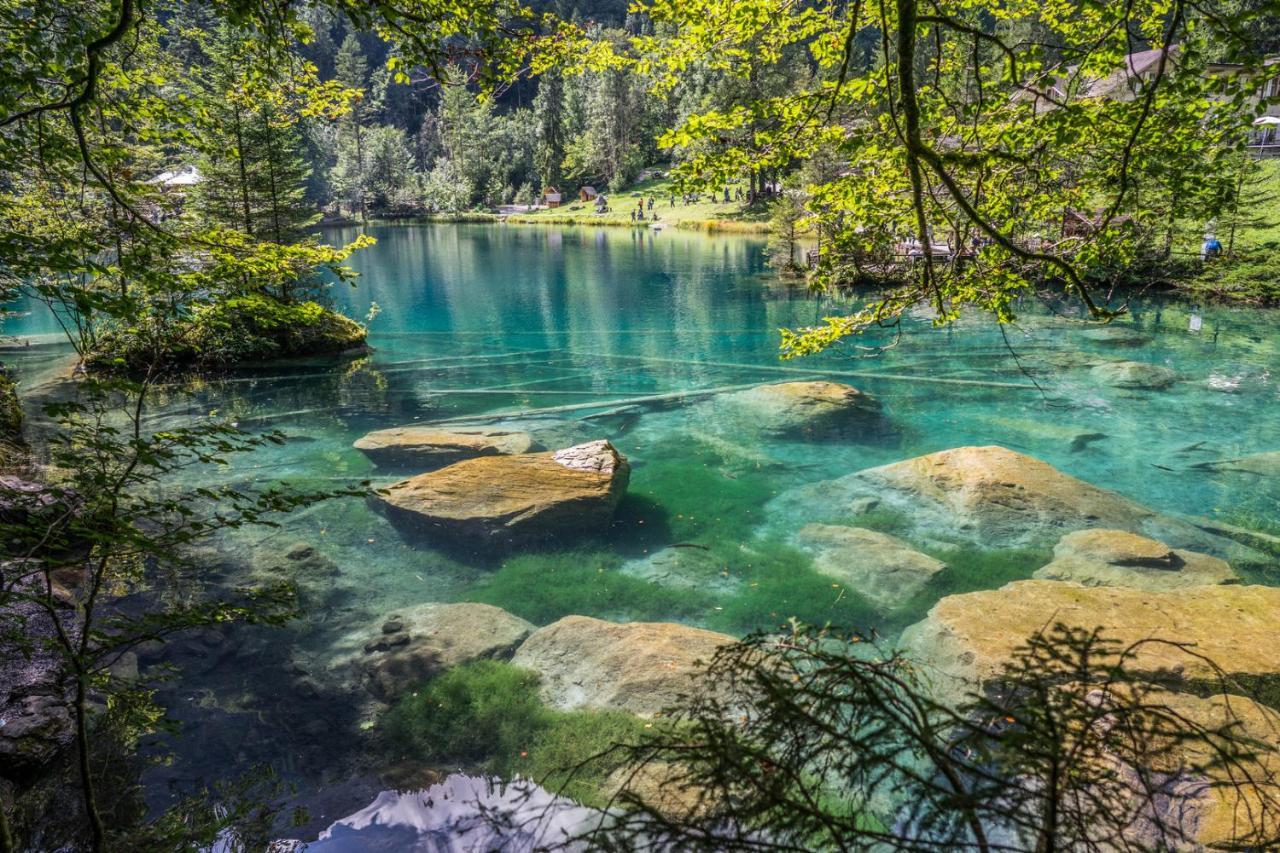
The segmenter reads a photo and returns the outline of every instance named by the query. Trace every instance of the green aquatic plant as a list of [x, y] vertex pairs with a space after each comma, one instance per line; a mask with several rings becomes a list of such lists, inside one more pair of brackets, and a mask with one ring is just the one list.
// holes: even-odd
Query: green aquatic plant
[[394, 706], [382, 720], [386, 743], [401, 756], [440, 764], [453, 763], [510, 779], [519, 776], [535, 780], [544, 787], [590, 805], [603, 805], [608, 798], [604, 791], [609, 775], [623, 763], [622, 755], [609, 756], [610, 750], [617, 744], [636, 745], [652, 724], [625, 712], [602, 710], [562, 711], [546, 706], [538, 696], [538, 674], [501, 662], [486, 660], [460, 666], [433, 680]]
[[736, 594], [726, 597], [708, 621], [712, 627], [737, 634], [776, 629], [794, 618], [810, 624], [875, 624], [878, 620], [875, 610], [855, 591], [814, 570], [810, 558], [795, 548], [773, 541], [766, 541], [724, 556], [730, 574], [742, 583]]
[[[652, 547], [673, 542], [699, 542], [707, 538], [742, 541], [749, 538], [763, 518], [763, 507], [768, 500], [777, 494], [776, 472], [765, 467], [767, 459], [753, 461], [748, 448], [743, 448], [744, 458], [726, 460], [719, 454], [683, 439], [667, 439], [645, 446], [643, 461], [633, 472], [628, 498], [619, 508], [618, 517], [626, 542]], [[635, 497], [653, 501], [654, 509], [645, 514], [634, 503]], [[662, 512], [662, 533], [649, 516], [658, 511]], [[659, 535], [671, 537], [659, 543]]]
[[499, 606], [536, 624], [547, 624], [567, 615], [585, 615], [615, 619], [660, 620], [684, 617], [704, 612], [710, 608], [708, 596], [696, 590], [673, 589], [620, 573], [621, 557], [608, 550], [575, 551], [521, 555], [508, 560], [490, 577], [473, 590], [470, 597], [474, 600]]
[[847, 521], [848, 526], [867, 529], [893, 535], [900, 535], [912, 530], [913, 524], [908, 514], [899, 510], [887, 508], [875, 508], [855, 516]]
[[997, 588], [1011, 582], [1030, 578], [1035, 571], [1052, 561], [1053, 557], [1051, 550], [1032, 548], [985, 549], [970, 547], [922, 549], [947, 565], [946, 570], [938, 573], [904, 610], [921, 617], [935, 602], [946, 596]]

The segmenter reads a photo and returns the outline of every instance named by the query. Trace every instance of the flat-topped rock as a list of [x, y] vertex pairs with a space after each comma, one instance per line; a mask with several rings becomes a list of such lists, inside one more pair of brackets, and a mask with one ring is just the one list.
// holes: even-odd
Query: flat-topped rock
[[374, 695], [386, 701], [391, 701], [445, 670], [474, 660], [509, 658], [516, 648], [535, 628], [532, 624], [498, 607], [477, 603], [425, 603], [402, 609], [383, 616], [365, 628], [348, 635], [335, 644], [336, 667], [354, 667]]
[[1090, 377], [1101, 384], [1126, 389], [1158, 390], [1167, 388], [1175, 383], [1177, 375], [1173, 370], [1160, 366], [1134, 361], [1107, 362], [1094, 366], [1090, 371]]
[[881, 418], [881, 406], [875, 399], [849, 385], [827, 381], [803, 381], [769, 384], [717, 396], [710, 404], [719, 415], [729, 414], [756, 431], [781, 437], [805, 438], [856, 437], [863, 433], [876, 432]]
[[1148, 590], [1166, 590], [1238, 582], [1239, 578], [1227, 562], [1213, 556], [1183, 549], [1172, 549], [1164, 543], [1124, 531], [1104, 529], [1089, 529], [1066, 534], [1055, 547], [1053, 561], [1035, 572], [1034, 578], [1067, 581], [1089, 586], [1122, 586]]
[[[925, 619], [905, 630], [900, 645], [932, 675], [941, 694], [953, 696], [991, 681], [1029, 637], [1058, 623], [1088, 631], [1100, 629], [1104, 637], [1125, 644], [1153, 638], [1194, 644], [1196, 653], [1214, 662], [1231, 676], [1273, 676], [1280, 673], [1280, 587], [1222, 585], [1158, 592], [1121, 587], [1091, 587], [1051, 580], [1029, 580], [1010, 583], [999, 589], [949, 596], [936, 603]], [[1152, 643], [1139, 648], [1130, 666], [1139, 671], [1179, 670], [1187, 678], [1216, 679], [1213, 669], [1199, 658], [1165, 644]]]
[[946, 568], [944, 563], [912, 548], [907, 542], [890, 535], [868, 529], [838, 525], [810, 524], [800, 530], [794, 543], [814, 556], [814, 570], [839, 581], [849, 589], [884, 609], [898, 609], [905, 605], [937, 574]]
[[600, 440], [553, 452], [504, 456], [488, 456], [467, 460], [396, 483], [379, 496], [391, 520], [408, 532], [444, 541], [455, 539], [500, 546], [605, 530], [629, 480], [629, 463], [608, 441]]
[[969, 446], [946, 450], [860, 471], [838, 479], [805, 485], [784, 493], [769, 503], [767, 514], [773, 525], [792, 530], [811, 521], [857, 524], [857, 515], [870, 503], [880, 509], [899, 513], [911, 526], [911, 541], [971, 544], [982, 548], [1051, 547], [1067, 532], [1089, 528], [1105, 528], [1138, 532], [1175, 547], [1210, 553], [1231, 561], [1233, 565], [1269, 562], [1261, 553], [1181, 520], [1158, 513], [1134, 501], [1061, 472], [1048, 463], [999, 446]]
[[423, 426], [408, 426], [373, 431], [358, 440], [352, 445], [380, 466], [415, 466], [422, 470], [435, 469], [467, 459], [485, 456], [520, 454], [542, 449], [529, 433], [485, 426], [450, 428]]
[[674, 623], [615, 623], [583, 616], [568, 616], [534, 632], [517, 650], [511, 663], [538, 672], [542, 680], [542, 698], [550, 705], [566, 710], [583, 707], [613, 708], [648, 717], [676, 704], [680, 697], [698, 689], [699, 675], [720, 647], [736, 641], [730, 636]]

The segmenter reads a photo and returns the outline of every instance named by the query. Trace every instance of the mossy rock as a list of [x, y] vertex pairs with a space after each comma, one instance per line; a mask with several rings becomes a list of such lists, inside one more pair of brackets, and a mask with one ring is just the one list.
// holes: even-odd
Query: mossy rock
[[114, 329], [101, 336], [97, 350], [86, 359], [88, 367], [101, 371], [140, 372], [156, 361], [171, 369], [216, 369], [300, 357], [358, 353], [366, 350], [367, 331], [362, 325], [313, 301], [285, 303], [265, 294], [249, 294], [198, 307], [180, 322], [162, 328], [156, 323], [143, 322], [127, 328]]

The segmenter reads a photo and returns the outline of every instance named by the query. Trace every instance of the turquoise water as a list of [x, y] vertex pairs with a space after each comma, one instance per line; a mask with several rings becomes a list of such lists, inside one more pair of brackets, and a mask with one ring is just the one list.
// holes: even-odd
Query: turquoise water
[[[1027, 300], [1020, 323], [1003, 331], [981, 316], [938, 330], [925, 310], [904, 319], [900, 332], [885, 329], [819, 358], [780, 362], [777, 329], [810, 324], [851, 306], [777, 283], [764, 266], [760, 239], [648, 230], [425, 225], [371, 227], [378, 246], [357, 255], [358, 286], [333, 290], [335, 304], [358, 320], [370, 316], [372, 355], [352, 363], [277, 366], [199, 385], [168, 388], [148, 416], [153, 427], [210, 416], [230, 417], [247, 430], [282, 429], [290, 440], [219, 475], [235, 482], [337, 484], [368, 478], [383, 484], [410, 473], [376, 470], [350, 443], [372, 429], [504, 412], [550, 446], [608, 437], [634, 465], [630, 487], [612, 528], [529, 553], [441, 552], [408, 543], [364, 500], [335, 501], [300, 512], [280, 530], [240, 534], [218, 544], [242, 563], [262, 563], [302, 540], [336, 562], [341, 574], [285, 640], [250, 636], [229, 653], [214, 646], [186, 650], [202, 662], [174, 694], [188, 731], [177, 741], [180, 761], [149, 776], [153, 798], [226, 765], [267, 761], [305, 785], [350, 777], [352, 763], [334, 757], [370, 717], [367, 708], [289, 698], [278, 687], [303, 672], [322, 682], [336, 637], [418, 601], [481, 600], [499, 604], [540, 625], [571, 612], [617, 619], [674, 619], [734, 633], [775, 626], [791, 615], [897, 630], [948, 590], [1000, 585], [1043, 564], [1043, 554], [952, 555], [964, 568], [959, 578], [927, 591], [900, 611], [886, 614], [812, 570], [808, 557], [777, 533], [792, 521], [768, 517], [767, 501], [787, 489], [937, 450], [972, 444], [1002, 444], [1170, 514], [1217, 517], [1252, 526], [1276, 525], [1278, 489], [1266, 477], [1194, 468], [1199, 463], [1280, 449], [1280, 347], [1275, 312], [1206, 307], [1200, 332], [1188, 331], [1192, 307], [1151, 301], [1134, 304], [1121, 338], [1082, 321], [1075, 306]], [[844, 381], [880, 399], [892, 430], [859, 442], [766, 441], [701, 397], [598, 417], [636, 398], [804, 378]], [[1160, 364], [1177, 372], [1178, 382], [1161, 391], [1120, 390], [1092, 382], [1087, 364], [1122, 359]], [[698, 545], [708, 558], [674, 577], [644, 572], [645, 558], [676, 543]], [[51, 379], [55, 348], [35, 347], [7, 352], [28, 387]], [[45, 318], [31, 316], [8, 326], [14, 334], [52, 332]], [[336, 229], [325, 236], [336, 243], [354, 238], [358, 229]]]

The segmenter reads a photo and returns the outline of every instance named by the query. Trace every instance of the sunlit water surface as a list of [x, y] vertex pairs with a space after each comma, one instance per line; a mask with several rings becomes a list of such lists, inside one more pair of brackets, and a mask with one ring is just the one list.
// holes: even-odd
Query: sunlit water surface
[[[553, 444], [608, 437], [633, 464], [630, 488], [612, 528], [524, 555], [462, 554], [409, 544], [363, 499], [336, 500], [301, 512], [278, 531], [241, 533], [220, 544], [247, 562], [309, 542], [342, 568], [337, 592], [283, 643], [263, 639], [230, 653], [196, 647], [190, 654], [206, 661], [168, 694], [186, 728], [173, 766], [148, 771], [149, 793], [156, 806], [192, 781], [268, 763], [307, 791], [348, 791], [312, 808], [316, 829], [367, 803], [382, 785], [375, 766], [353, 784], [346, 746], [366, 711], [299, 699], [279, 689], [294, 673], [322, 666], [333, 638], [397, 608], [428, 601], [489, 600], [541, 625], [569, 612], [615, 619], [673, 619], [738, 634], [779, 624], [789, 616], [896, 629], [918, 618], [952, 582], [891, 617], [812, 573], [803, 554], [763, 530], [787, 529], [788, 519], [765, 519], [768, 499], [795, 486], [946, 448], [978, 444], [1001, 444], [1166, 512], [1265, 526], [1276, 522], [1274, 481], [1192, 467], [1203, 462], [1280, 449], [1280, 341], [1274, 312], [1206, 307], [1200, 332], [1189, 331], [1192, 306], [1139, 301], [1122, 324], [1139, 335], [1101, 341], [1074, 306], [1025, 303], [1021, 324], [1003, 330], [980, 316], [938, 330], [924, 310], [904, 320], [897, 345], [875, 354], [867, 348], [895, 343], [898, 331], [882, 331], [818, 358], [781, 362], [777, 329], [811, 324], [849, 307], [777, 283], [763, 264], [763, 243], [756, 239], [646, 230], [424, 225], [369, 227], [378, 244], [354, 257], [358, 286], [333, 290], [334, 303], [353, 318], [370, 319], [372, 354], [353, 363], [274, 366], [197, 386], [167, 388], [148, 416], [153, 426], [226, 416], [249, 430], [282, 430], [290, 440], [238, 462], [219, 477], [260, 485], [278, 480], [323, 487], [367, 478], [384, 483], [409, 473], [378, 471], [350, 444], [369, 430], [503, 411]], [[638, 397], [818, 377], [849, 383], [882, 401], [892, 434], [837, 442], [767, 441], [719, 417], [715, 405], [700, 397], [593, 419]], [[673, 543], [701, 545], [722, 563], [696, 591], [626, 574], [636, 561]], [[1180, 380], [1166, 391], [1129, 391], [1095, 385], [1086, 366], [1101, 359], [1144, 361], [1172, 368]], [[27, 386], [48, 382], [56, 370], [49, 346], [7, 352]], [[990, 571], [969, 569], [961, 587], [996, 586], [1039, 565], [1026, 558]], [[54, 331], [35, 313], [8, 326], [18, 334]], [[328, 232], [331, 242], [353, 239], [357, 228]]]

